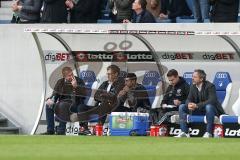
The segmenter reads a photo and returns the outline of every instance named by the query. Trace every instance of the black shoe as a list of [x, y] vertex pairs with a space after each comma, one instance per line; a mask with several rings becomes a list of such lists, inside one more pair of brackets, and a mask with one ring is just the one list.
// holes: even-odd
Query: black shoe
[[48, 132], [40, 133], [40, 135], [52, 135], [56, 134], [52, 131], [46, 131]]
[[83, 130], [81, 130], [79, 131], [79, 135], [92, 135], [91, 131], [87, 129]]

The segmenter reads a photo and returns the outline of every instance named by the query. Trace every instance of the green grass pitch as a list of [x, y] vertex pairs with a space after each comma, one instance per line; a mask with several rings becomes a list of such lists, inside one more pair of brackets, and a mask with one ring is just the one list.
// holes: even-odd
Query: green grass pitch
[[54, 160], [66, 160], [70, 159], [87, 160], [89, 159], [94, 160], [128, 160], [132, 159], [137, 160], [181, 160], [181, 159], [186, 160], [229, 160], [227, 159], [238, 160], [240, 157], [240, 139], [214, 138], [210, 139], [196, 138], [182, 138], [142, 137], [106, 137], [84, 136], [30, 136], [0, 136], [0, 160], [47, 160], [45, 159]]

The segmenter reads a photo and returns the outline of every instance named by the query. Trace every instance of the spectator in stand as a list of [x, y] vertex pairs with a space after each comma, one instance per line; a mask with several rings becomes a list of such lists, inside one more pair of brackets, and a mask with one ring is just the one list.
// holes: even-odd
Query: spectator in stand
[[70, 10], [70, 23], [94, 23], [96, 22], [93, 17], [93, 12], [97, 12], [95, 11], [97, 7], [95, 7], [95, 0], [66, 0], [65, 4]]
[[160, 7], [161, 9], [160, 4], [160, 0], [147, 0], [147, 7], [146, 7], [148, 11], [152, 13], [153, 16], [157, 19], [159, 19], [160, 11]]
[[67, 19], [68, 15], [67, 6], [65, 5], [65, 1], [67, 0], [43, 0], [44, 4], [43, 6], [43, 10], [41, 22], [44, 23], [67, 23]]
[[191, 16], [192, 14], [192, 13], [187, 4], [185, 0], [161, 0], [161, 5], [160, 16], [159, 16], [161, 20], [162, 20], [171, 19], [169, 20], [173, 23], [176, 23], [176, 17], [187, 16]]
[[14, 12], [14, 16], [12, 20], [12, 23], [39, 23], [40, 21], [40, 12], [42, 5], [43, 0], [16, 0], [18, 1], [14, 1], [14, 2], [11, 7], [12, 7], [12, 11]]
[[133, 4], [132, 3], [132, 8], [134, 11], [131, 22], [129, 19], [126, 19], [122, 22], [125, 23], [130, 23], [128, 22], [137, 23], [156, 23], [156, 21], [154, 17], [146, 8], [147, 4], [146, 0], [135, 0]]
[[122, 23], [124, 19], [131, 19], [132, 13], [132, 8], [131, 10], [132, 6], [133, 0], [109, 0], [109, 8], [110, 8], [112, 12], [111, 13], [112, 22], [115, 23]]
[[210, 21], [213, 22], [236, 22], [238, 21], [239, 5], [239, 0], [209, 0], [212, 7], [210, 18]]
[[200, 23], [205, 21], [203, 20], [209, 19], [209, 15], [210, 9], [209, 0], [193, 0], [193, 11], [194, 9], [193, 13], [196, 20], [197, 18], [197, 22]]

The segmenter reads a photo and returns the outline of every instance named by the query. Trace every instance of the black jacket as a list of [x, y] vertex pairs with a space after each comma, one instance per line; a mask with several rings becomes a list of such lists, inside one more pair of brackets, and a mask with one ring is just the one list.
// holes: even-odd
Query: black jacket
[[[135, 88], [129, 91], [128, 93], [121, 97], [119, 97], [120, 102], [120, 106], [124, 106], [124, 104], [128, 97], [129, 101], [129, 104], [132, 109], [132, 111], [134, 111], [136, 112], [139, 107], [143, 108], [147, 110], [150, 110], [151, 107], [148, 95], [146, 88], [142, 85], [141, 84], [137, 84]], [[131, 104], [132, 101], [132, 106]]]
[[67, 8], [65, 4], [65, 1], [67, 0], [43, 0], [44, 4], [44, 8], [43, 10], [41, 22], [44, 23], [67, 23], [67, 17], [68, 13], [67, 12]]
[[210, 18], [212, 22], [237, 22], [238, 20], [239, 4], [239, 0], [210, 0], [210, 4], [212, 5], [211, 15]]
[[185, 78], [179, 77], [179, 81], [175, 86], [169, 85], [163, 98], [161, 105], [164, 104], [170, 105], [174, 105], [174, 102], [172, 102], [176, 99], [182, 102], [180, 103], [183, 104], [184, 104], [188, 96], [189, 90], [189, 84], [183, 79]]
[[[191, 16], [192, 14], [192, 13], [187, 4], [185, 0], [172, 0], [170, 4], [169, 0], [161, 0], [161, 8], [160, 13], [168, 14], [169, 19], [173, 19], [180, 16]], [[169, 11], [169, 15], [168, 13]]]
[[132, 23], [156, 23], [156, 21], [154, 17], [149, 11], [145, 10], [144, 9], [141, 13], [141, 16], [139, 22], [137, 22], [137, 15], [135, 11], [133, 14], [133, 16]]
[[22, 4], [22, 8], [19, 14], [19, 17], [24, 20], [29, 20], [38, 21], [39, 23], [40, 19], [40, 12], [42, 5], [43, 0], [22, 0], [20, 1], [19, 2], [21, 6]]
[[96, 21], [96, 19], [95, 17], [98, 11], [97, 12], [97, 7], [98, 3], [94, 2], [97, 0], [79, 0], [77, 4], [71, 9], [70, 13], [70, 22], [73, 23], [92, 23]]
[[77, 87], [75, 90], [75, 92], [73, 91], [73, 87], [71, 83], [70, 82], [66, 82], [64, 78], [58, 80], [54, 88], [54, 90], [51, 97], [49, 98], [54, 98], [54, 102], [65, 100], [70, 100], [76, 105], [83, 104], [86, 94], [86, 92], [85, 85], [83, 80], [77, 77], [75, 77], [77, 81], [78, 86]]
[[95, 101], [99, 102], [95, 105], [99, 105], [99, 103], [104, 101], [105, 100], [107, 99], [105, 98], [111, 98], [111, 96], [117, 96], [120, 91], [122, 90], [125, 85], [125, 82], [123, 78], [119, 78], [118, 80], [113, 83], [109, 92], [110, 93], [107, 93], [108, 81], [104, 81], [100, 86], [96, 92], [94, 96]]
[[200, 92], [198, 90], [196, 86], [197, 85], [191, 85], [188, 97], [186, 102], [187, 106], [190, 102], [196, 103], [199, 108], [200, 109], [208, 104], [210, 104], [216, 107], [217, 112], [217, 116], [218, 115], [224, 114], [224, 111], [221, 105], [218, 101], [217, 99], [215, 85], [208, 81], [204, 81], [206, 82], [203, 82], [202, 88]]

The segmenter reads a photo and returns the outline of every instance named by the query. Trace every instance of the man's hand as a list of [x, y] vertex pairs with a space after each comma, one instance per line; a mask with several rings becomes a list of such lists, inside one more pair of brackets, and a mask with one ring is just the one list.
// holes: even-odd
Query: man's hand
[[54, 101], [53, 100], [49, 98], [50, 99], [47, 99], [46, 103], [49, 107], [53, 105], [54, 103]]
[[122, 90], [118, 93], [118, 97], [121, 97], [127, 93], [125, 90]]
[[75, 88], [77, 87], [77, 82], [75, 77], [73, 75], [71, 83], [74, 89]]
[[124, 18], [123, 23], [131, 23], [131, 21], [127, 19], [125, 19]]
[[162, 13], [159, 15], [160, 20], [161, 19], [168, 19], [168, 15], [166, 15]]
[[188, 109], [192, 111], [193, 111], [197, 108], [198, 108], [196, 104], [194, 103], [189, 103], [188, 105]]
[[176, 99], [174, 100], [173, 101], [175, 106], [179, 106], [181, 103], [182, 102], [177, 99]]
[[66, 0], [65, 3], [66, 6], [71, 9], [74, 7], [74, 4], [72, 0]]

